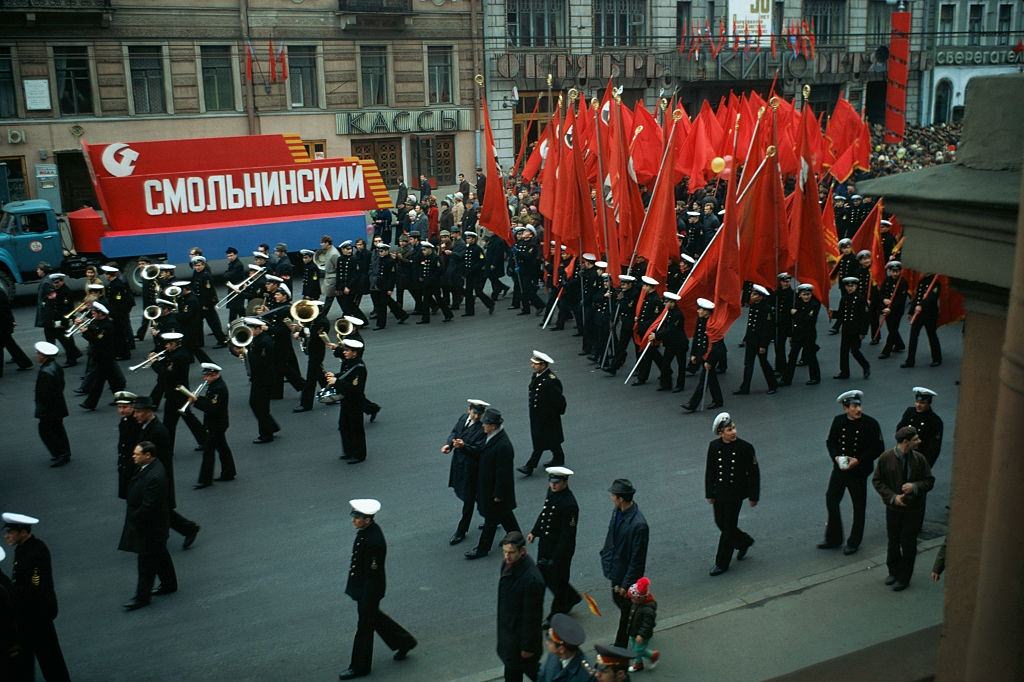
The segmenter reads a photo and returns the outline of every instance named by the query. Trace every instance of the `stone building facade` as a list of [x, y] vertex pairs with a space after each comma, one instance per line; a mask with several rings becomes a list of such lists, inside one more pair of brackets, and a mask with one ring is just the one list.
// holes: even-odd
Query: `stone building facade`
[[462, 0], [211, 0], [5, 0], [0, 6], [0, 163], [7, 168], [13, 199], [39, 194], [38, 173], [56, 167], [64, 211], [91, 202], [91, 188], [78, 143], [277, 133], [298, 133], [311, 155], [375, 157], [389, 186], [401, 179], [416, 187], [421, 173], [442, 186], [454, 183], [459, 172], [472, 177], [478, 153], [478, 89], [472, 77], [482, 68], [476, 7]]

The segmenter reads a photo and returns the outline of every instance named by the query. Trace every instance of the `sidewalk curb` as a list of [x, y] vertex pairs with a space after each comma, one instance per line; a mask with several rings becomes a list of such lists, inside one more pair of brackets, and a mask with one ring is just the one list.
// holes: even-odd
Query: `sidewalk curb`
[[[662, 619], [655, 628], [655, 632], [662, 632], [719, 615], [731, 611], [758, 605], [768, 601], [796, 593], [855, 574], [885, 566], [885, 551], [855, 562], [760, 590], [707, 607]], [[503, 667], [497, 667], [456, 679], [452, 682], [492, 682], [503, 679]], [[918, 544], [918, 554], [943, 546], [947, 538], [943, 536], [922, 540]]]

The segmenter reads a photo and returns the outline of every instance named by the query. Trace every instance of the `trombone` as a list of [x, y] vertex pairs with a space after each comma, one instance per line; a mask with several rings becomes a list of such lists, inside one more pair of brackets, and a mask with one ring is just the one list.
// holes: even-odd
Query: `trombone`
[[65, 334], [65, 338], [69, 338], [76, 334], [85, 330], [95, 321], [96, 317], [89, 316], [82, 321], [73, 323]]
[[185, 386], [181, 385], [176, 386], [176, 390], [180, 392], [190, 399], [185, 402], [178, 410], [179, 414], [184, 414], [190, 407], [193, 401], [198, 398], [201, 393], [205, 390], [208, 385], [208, 381], [204, 381], [193, 391], [189, 391]]
[[267, 267], [261, 267], [255, 271], [244, 280], [237, 284], [227, 283], [227, 287], [231, 290], [226, 296], [222, 298], [215, 304], [215, 308], [223, 308], [252, 284], [260, 277], [266, 273]]
[[134, 372], [140, 369], [147, 368], [156, 362], [162, 360], [168, 351], [165, 349], [155, 353], [151, 354], [142, 362], [128, 368], [130, 372]]
[[91, 306], [91, 303], [96, 300], [96, 296], [86, 295], [84, 299], [72, 310], [64, 315], [64, 319], [69, 319], [76, 316], [85, 309]]

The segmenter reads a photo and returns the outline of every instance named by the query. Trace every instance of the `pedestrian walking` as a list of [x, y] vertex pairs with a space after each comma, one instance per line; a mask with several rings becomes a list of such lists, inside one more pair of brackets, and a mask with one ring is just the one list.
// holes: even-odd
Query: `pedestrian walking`
[[925, 387], [918, 386], [913, 388], [914, 398], [914, 406], [907, 407], [897, 425], [897, 429], [907, 426], [911, 426], [915, 428], [921, 443], [915, 448], [925, 456], [930, 467], [934, 467], [940, 453], [943, 437], [943, 421], [932, 409], [933, 400], [938, 394], [934, 391]]
[[610, 581], [613, 601], [621, 612], [615, 641], [617, 646], [625, 647], [628, 641], [627, 628], [631, 603], [626, 592], [645, 573], [649, 538], [649, 529], [645, 518], [634, 500], [636, 490], [628, 479], [621, 478], [614, 480], [608, 491], [614, 508], [603, 547], [600, 552], [603, 575]]
[[531, 680], [537, 680], [541, 649], [542, 617], [545, 586], [543, 578], [533, 560], [527, 553], [525, 537], [518, 530], [506, 534], [501, 543], [504, 560], [501, 566], [497, 602], [497, 652], [504, 665], [504, 681], [517, 682], [522, 680], [524, 675]]
[[70, 443], [62, 420], [69, 415], [64, 395], [65, 388], [63, 370], [55, 361], [59, 350], [56, 345], [45, 341], [35, 343], [36, 358], [40, 366], [35, 385], [35, 416], [38, 420], [38, 430], [41, 440], [51, 455], [50, 467], [59, 467], [68, 464], [71, 459]]
[[448, 485], [463, 504], [461, 515], [456, 531], [449, 540], [450, 545], [460, 544], [465, 538], [471, 523], [477, 501], [477, 488], [479, 473], [479, 455], [485, 437], [482, 425], [480, 420], [490, 403], [476, 399], [468, 399], [467, 413], [457, 419], [445, 443], [441, 448], [441, 453], [451, 455], [451, 460]]
[[548, 467], [549, 487], [543, 507], [527, 537], [529, 543], [539, 540], [536, 563], [553, 598], [545, 623], [549, 623], [554, 614], [567, 613], [583, 599], [570, 583], [571, 565], [575, 551], [579, 512], [579, 507], [575, 497], [568, 484], [569, 478], [575, 473], [566, 467]]
[[726, 572], [729, 568], [734, 550], [738, 560], [743, 560], [755, 540], [737, 526], [744, 499], [748, 499], [750, 507], [756, 507], [759, 501], [760, 475], [754, 447], [748, 442], [738, 437], [735, 423], [728, 412], [718, 414], [713, 423], [713, 431], [718, 437], [711, 441], [708, 448], [705, 475], [705, 498], [713, 506], [715, 523], [721, 532], [714, 564], [709, 574], [714, 577]]
[[513, 512], [516, 506], [515, 487], [513, 475], [514, 457], [514, 448], [503, 426], [503, 418], [500, 411], [488, 406], [481, 419], [485, 439], [480, 449], [477, 494], [478, 511], [484, 518], [484, 523], [477, 547], [463, 555], [468, 561], [488, 556], [498, 524], [508, 533], [521, 530]]
[[528, 400], [531, 436], [533, 448], [530, 459], [516, 470], [529, 477], [538, 464], [542, 453], [548, 450], [552, 451], [552, 457], [544, 466], [564, 466], [565, 456], [561, 445], [564, 440], [561, 419], [567, 409], [561, 382], [549, 367], [555, 362], [550, 356], [534, 349], [530, 361], [533, 373], [528, 390]]
[[639, 672], [646, 669], [653, 670], [656, 666], [660, 658], [660, 650], [651, 649], [651, 642], [656, 624], [657, 602], [650, 590], [650, 580], [646, 577], [642, 577], [628, 589], [628, 596], [631, 603], [627, 632], [630, 648], [633, 654], [633, 661], [629, 668], [629, 672]]

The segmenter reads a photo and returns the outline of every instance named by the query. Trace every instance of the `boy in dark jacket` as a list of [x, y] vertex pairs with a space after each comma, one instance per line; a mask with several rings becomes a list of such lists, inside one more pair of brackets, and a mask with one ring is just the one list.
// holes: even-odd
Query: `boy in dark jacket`
[[642, 577], [628, 589], [628, 596], [631, 602], [627, 629], [630, 647], [634, 655], [634, 660], [628, 672], [638, 672], [645, 669], [644, 658], [649, 661], [647, 668], [652, 669], [656, 666], [660, 656], [660, 652], [650, 648], [650, 643], [653, 636], [656, 623], [656, 615], [657, 603], [650, 591], [650, 582], [648, 578]]

